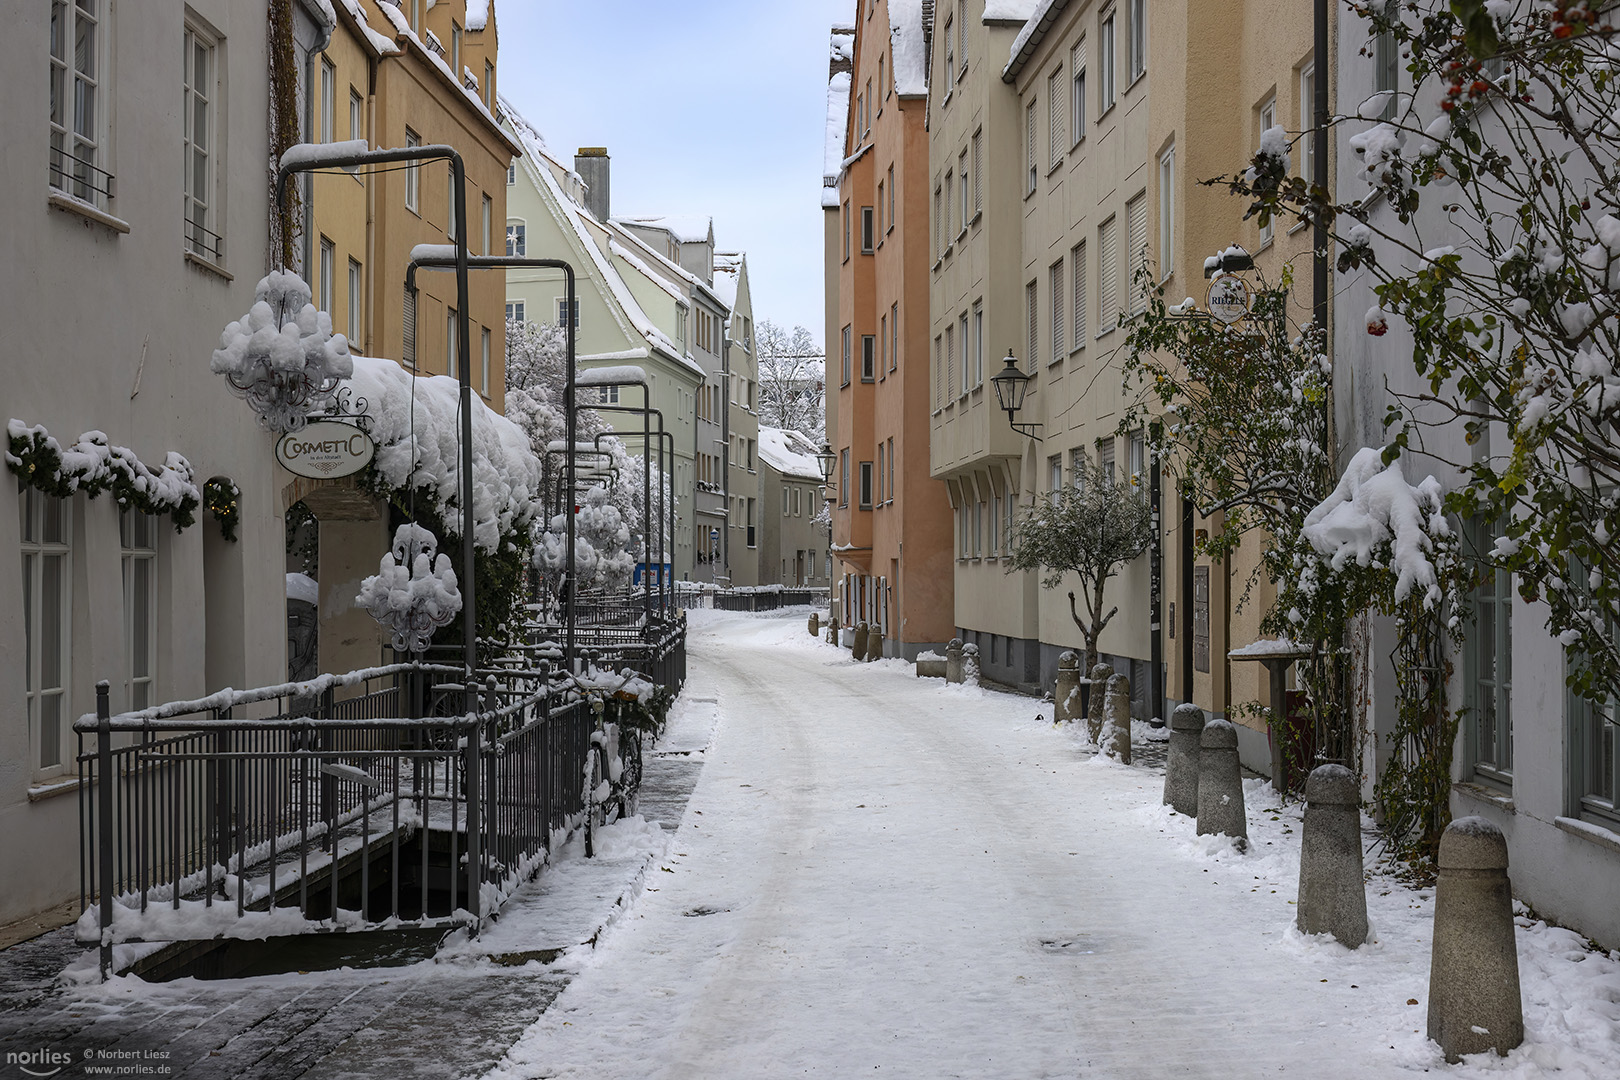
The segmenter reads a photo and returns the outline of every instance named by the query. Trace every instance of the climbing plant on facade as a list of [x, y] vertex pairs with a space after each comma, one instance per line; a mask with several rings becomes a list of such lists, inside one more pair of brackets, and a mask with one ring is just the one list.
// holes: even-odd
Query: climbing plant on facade
[[153, 470], [127, 448], [111, 445], [103, 431], [88, 431], [66, 449], [41, 426], [28, 426], [15, 419], [8, 421], [6, 463], [23, 483], [55, 497], [68, 498], [81, 491], [92, 499], [108, 491], [120, 505], [149, 515], [169, 515], [177, 532], [193, 525], [201, 498], [190, 462], [174, 451], [166, 453], [164, 464]]

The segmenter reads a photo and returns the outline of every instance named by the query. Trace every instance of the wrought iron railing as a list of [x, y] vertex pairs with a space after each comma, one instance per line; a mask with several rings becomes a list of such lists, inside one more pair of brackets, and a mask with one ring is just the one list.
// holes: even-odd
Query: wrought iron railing
[[188, 219], [185, 223], [185, 241], [187, 250], [213, 263], [222, 263], [224, 259], [224, 241], [221, 235], [208, 229], [200, 222]]
[[114, 194], [114, 174], [98, 166], [92, 161], [80, 158], [57, 146], [51, 146], [49, 163], [50, 185], [86, 202], [98, 205], [104, 200], [110, 200]]

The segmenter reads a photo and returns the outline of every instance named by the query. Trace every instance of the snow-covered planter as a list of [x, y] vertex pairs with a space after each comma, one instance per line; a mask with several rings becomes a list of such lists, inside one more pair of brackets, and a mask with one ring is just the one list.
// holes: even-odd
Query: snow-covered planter
[[262, 426], [277, 433], [302, 430], [311, 412], [319, 411], [332, 400], [341, 380], [353, 374], [346, 337], [333, 333], [330, 315], [313, 307], [309, 286], [294, 274], [276, 270], [258, 282], [255, 304], [243, 318], [229, 324], [222, 334], [220, 347], [213, 353], [209, 370], [225, 377], [232, 393], [248, 402]]
[[392, 550], [382, 557], [378, 574], [364, 579], [356, 601], [392, 633], [395, 652], [423, 653], [428, 648], [434, 631], [452, 621], [463, 606], [455, 572], [448, 556], [436, 553], [436, 539], [425, 528], [407, 523], [396, 531]]
[[43, 426], [29, 426], [14, 418], [8, 421], [6, 463], [24, 484], [56, 497], [67, 498], [80, 491], [92, 498], [110, 490], [119, 505], [153, 515], [168, 514], [179, 531], [193, 524], [202, 495], [195, 483], [193, 469], [185, 457], [170, 450], [163, 465], [154, 470], [145, 464], [129, 448], [111, 445], [105, 432], [88, 431], [66, 450]]

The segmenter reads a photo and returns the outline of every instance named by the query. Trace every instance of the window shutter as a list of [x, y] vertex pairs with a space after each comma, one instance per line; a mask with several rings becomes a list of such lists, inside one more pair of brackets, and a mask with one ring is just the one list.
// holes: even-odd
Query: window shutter
[[1116, 239], [1117, 219], [1111, 218], [1101, 226], [1099, 233], [1099, 327], [1111, 327], [1118, 314], [1116, 292], [1118, 272], [1116, 260]]
[[982, 163], [982, 132], [975, 132], [972, 138], [973, 205], [976, 215], [982, 208], [983, 196]]
[[1147, 216], [1145, 191], [1134, 197], [1127, 205], [1128, 228], [1129, 232], [1126, 273], [1130, 299], [1130, 314], [1139, 314], [1146, 309], [1147, 295], [1145, 286], [1134, 278], [1135, 272], [1142, 266], [1147, 246]]
[[1074, 348], [1082, 348], [1086, 343], [1087, 321], [1087, 292], [1086, 245], [1083, 241], [1071, 250], [1071, 272], [1073, 280], [1073, 318]]
[[1026, 107], [1026, 161], [1027, 181], [1026, 192], [1033, 192], [1036, 186], [1037, 176], [1036, 139], [1037, 135], [1036, 126], [1036, 104], [1032, 102]]
[[1027, 352], [1027, 365], [1030, 370], [1035, 370], [1038, 354], [1038, 282], [1030, 281], [1026, 286], [1027, 328], [1028, 333]]
[[948, 402], [955, 397], [955, 370], [953, 362], [955, 349], [954, 332], [954, 327], [948, 325], [945, 330], [944, 341], [944, 364], [946, 375], [945, 383], [946, 387], [946, 401]]
[[1052, 342], [1051, 361], [1056, 362], [1065, 356], [1065, 313], [1062, 299], [1065, 295], [1064, 284], [1064, 266], [1061, 260], [1050, 267], [1051, 279]]
[[1062, 160], [1065, 143], [1064, 135], [1063, 82], [1063, 73], [1060, 69], [1050, 74], [1048, 82], [1049, 145], [1049, 167], [1055, 168]]
[[407, 287], [404, 293], [403, 340], [402, 352], [404, 364], [413, 368], [416, 363], [416, 291]]

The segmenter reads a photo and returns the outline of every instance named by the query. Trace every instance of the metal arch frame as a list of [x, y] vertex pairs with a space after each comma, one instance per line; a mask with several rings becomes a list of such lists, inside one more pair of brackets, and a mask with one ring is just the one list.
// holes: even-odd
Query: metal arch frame
[[[650, 387], [643, 383], [595, 384], [622, 387], [641, 386], [649, 402], [641, 408], [621, 405], [602, 405], [580, 406], [602, 412], [613, 412], [644, 415], [643, 447], [644, 465], [644, 505], [649, 513], [652, 505], [650, 471], [645, 465], [650, 461], [650, 450], [653, 432], [650, 427], [650, 418], [657, 417], [658, 461], [663, 481], [658, 494], [659, 568], [659, 606], [661, 612], [667, 612], [670, 583], [663, 572], [663, 558], [674, 535], [674, 499], [673, 484], [669, 479], [665, 453], [666, 441], [669, 448], [667, 462], [672, 465], [675, 457], [675, 437], [673, 432], [665, 431], [663, 412], [650, 406]], [[651, 571], [651, 527], [644, 527], [645, 572]], [[665, 482], [670, 484], [669, 503], [666, 508], [664, 493]], [[651, 589], [646, 589], [647, 611], [651, 615]], [[667, 519], [668, 534], [664, 531]]]

